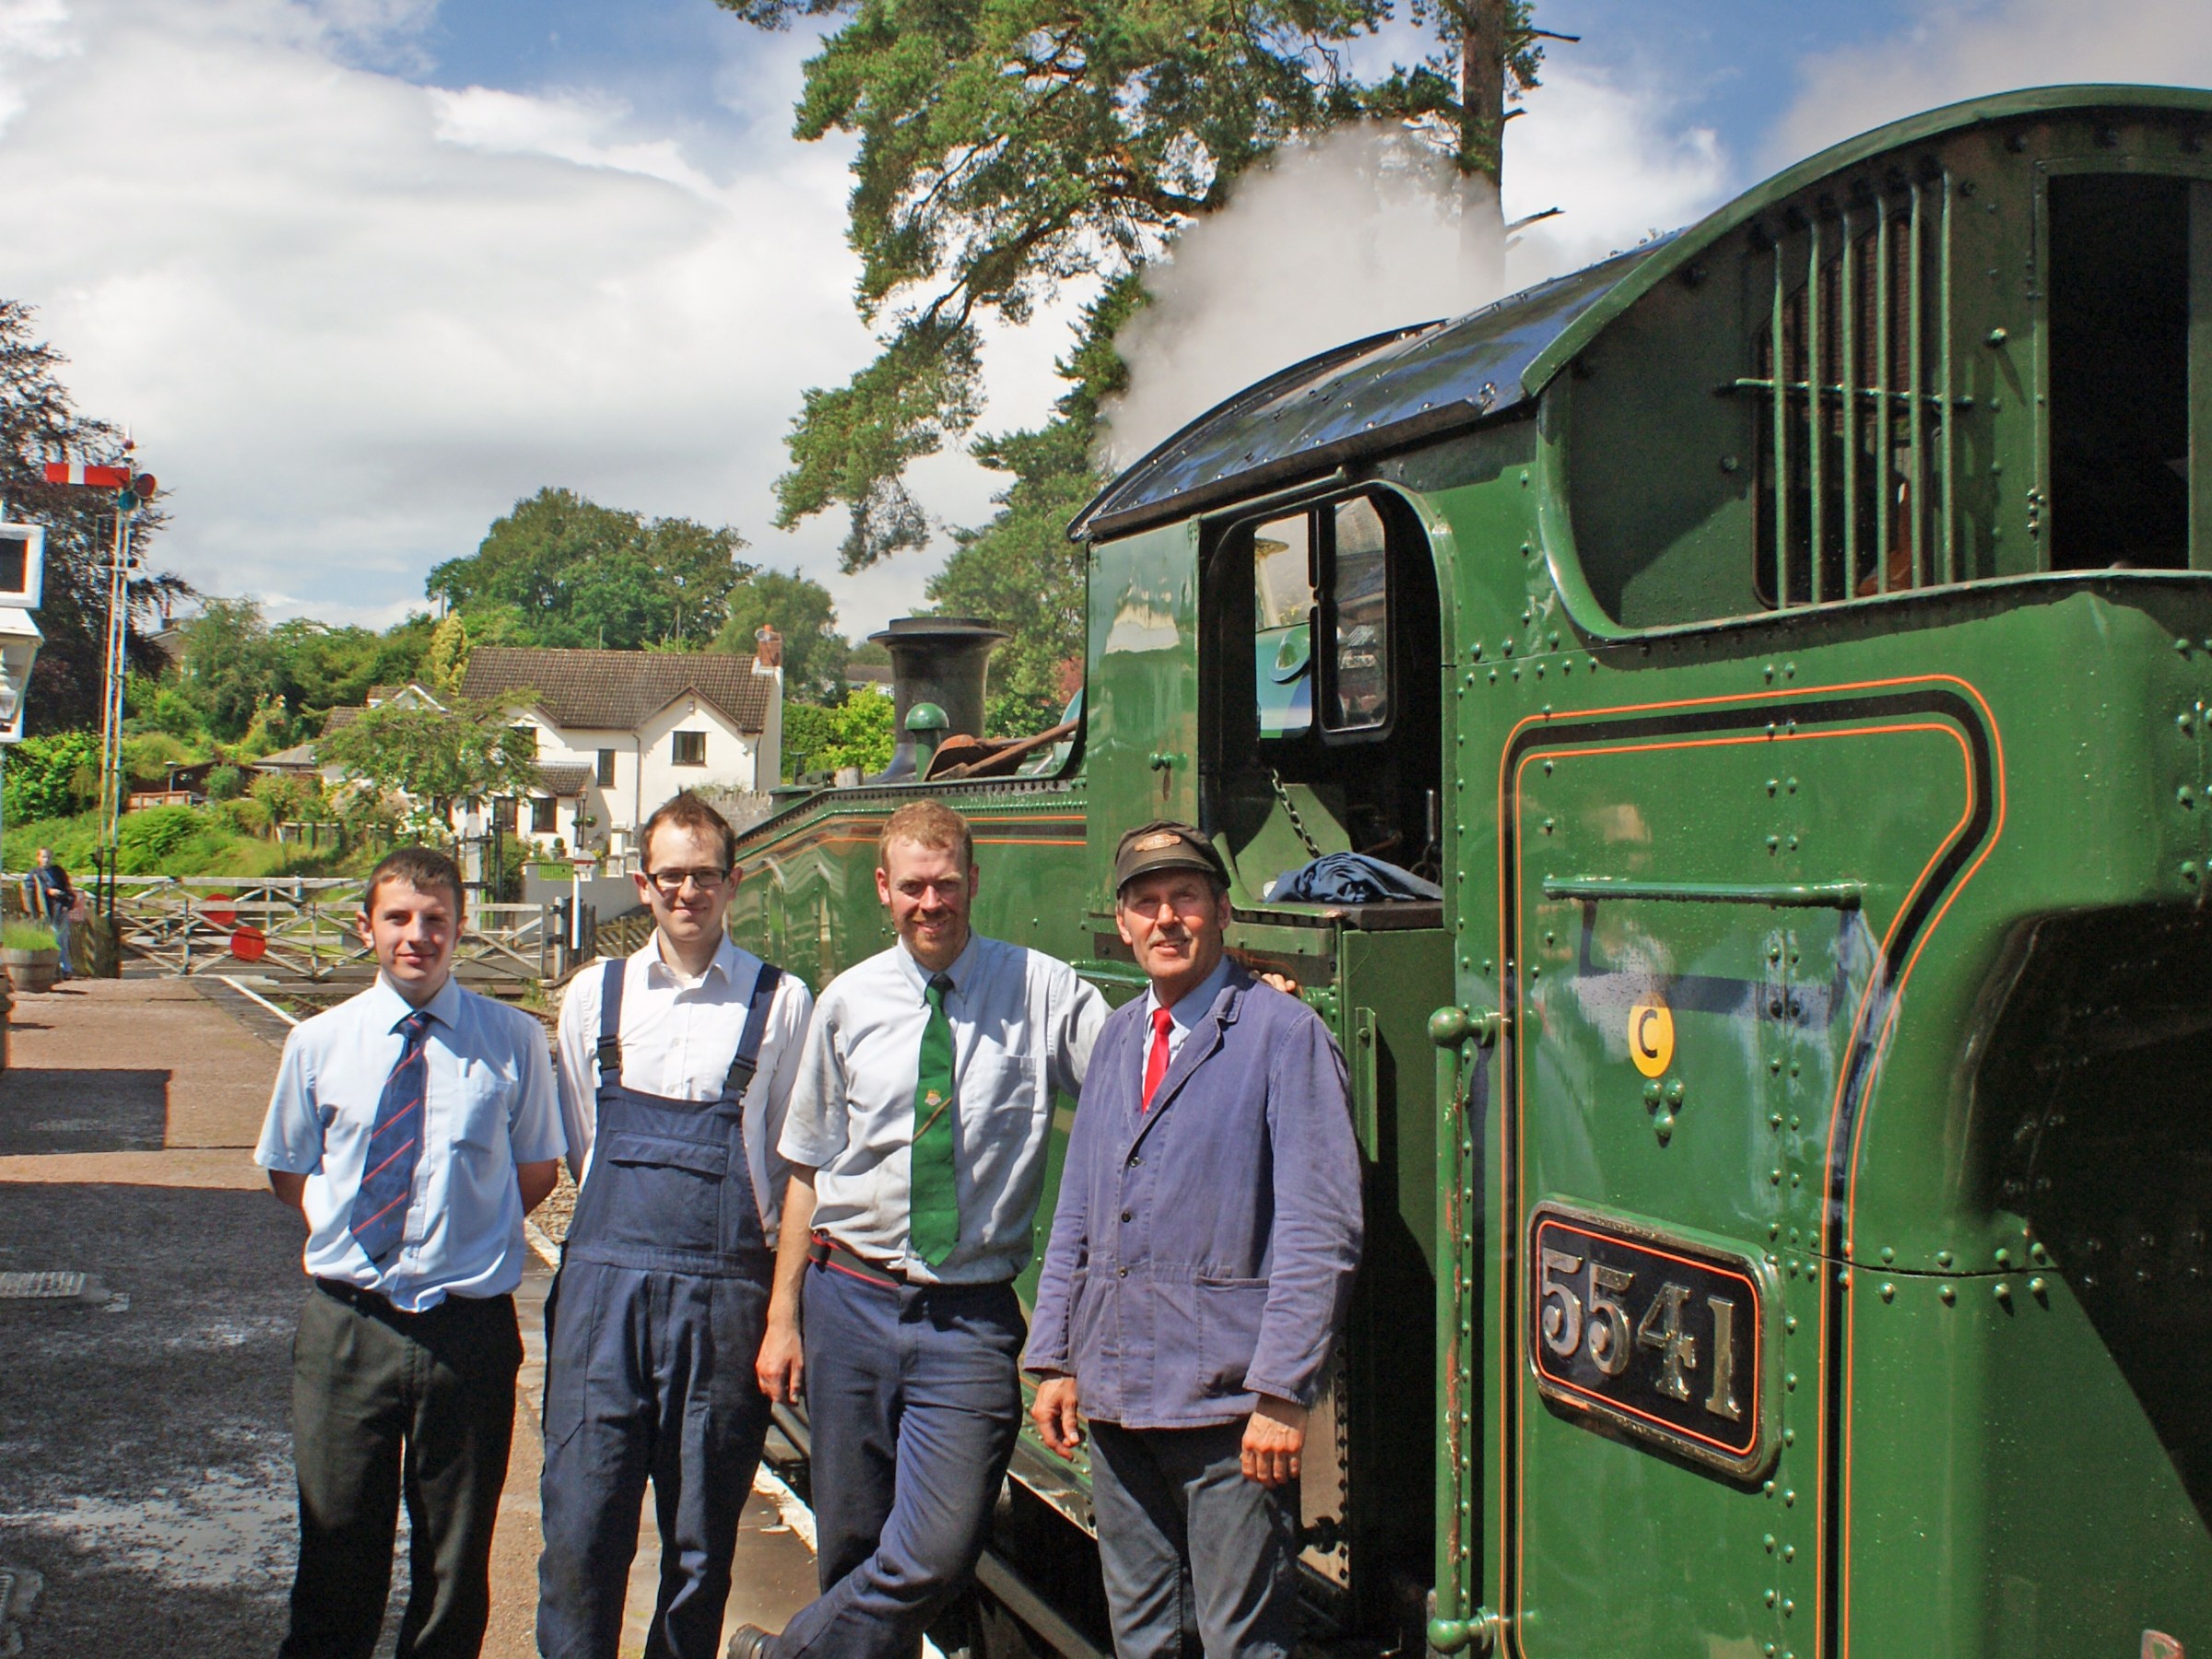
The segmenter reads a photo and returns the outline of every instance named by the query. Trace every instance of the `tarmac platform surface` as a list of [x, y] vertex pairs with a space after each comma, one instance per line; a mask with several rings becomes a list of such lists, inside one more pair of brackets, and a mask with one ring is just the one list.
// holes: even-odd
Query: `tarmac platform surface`
[[[297, 1542], [289, 1416], [290, 1341], [304, 1296], [299, 1218], [275, 1202], [251, 1157], [276, 1071], [282, 1024], [213, 980], [74, 981], [49, 994], [18, 998], [0, 1088], [0, 1653], [19, 1635], [27, 1657], [155, 1653], [187, 1658], [274, 1653], [282, 1634]], [[490, 1659], [526, 1659], [535, 1653], [543, 1300], [551, 1274], [535, 1261], [517, 1298], [526, 1347], [515, 1439], [494, 1554]], [[805, 1511], [756, 1496], [747, 1506], [729, 1618], [778, 1629], [814, 1591]], [[648, 1495], [622, 1653], [640, 1653], [659, 1563]], [[406, 1584], [404, 1535], [383, 1644], [387, 1654]], [[3, 1293], [74, 1287], [76, 1280], [10, 1276], [85, 1275], [70, 1295]]]

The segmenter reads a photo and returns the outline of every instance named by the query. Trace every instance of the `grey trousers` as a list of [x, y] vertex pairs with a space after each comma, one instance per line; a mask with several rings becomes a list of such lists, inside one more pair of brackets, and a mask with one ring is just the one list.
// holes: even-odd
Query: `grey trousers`
[[1241, 1466], [1241, 1422], [1197, 1429], [1130, 1430], [1108, 1422], [1091, 1423], [1093, 1496], [1101, 1563], [1117, 1659], [1178, 1659], [1200, 1650], [1207, 1659], [1289, 1659], [1297, 1627], [1298, 1491], [1295, 1484], [1270, 1489], [1244, 1478]]

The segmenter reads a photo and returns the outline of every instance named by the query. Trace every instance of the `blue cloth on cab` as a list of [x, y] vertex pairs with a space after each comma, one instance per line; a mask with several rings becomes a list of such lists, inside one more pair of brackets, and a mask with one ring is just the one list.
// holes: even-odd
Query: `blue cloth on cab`
[[1266, 891], [1269, 900], [1346, 904], [1361, 904], [1411, 900], [1439, 901], [1442, 896], [1441, 888], [1401, 867], [1365, 854], [1347, 852], [1326, 854], [1278, 876]]
[[1023, 1364], [1031, 1371], [1075, 1375], [1084, 1413], [1130, 1429], [1197, 1427], [1242, 1419], [1261, 1394], [1310, 1406], [1346, 1311], [1363, 1238], [1360, 1175], [1341, 1053], [1313, 1010], [1235, 967], [1175, 1055], [1147, 1112], [1141, 1102], [1147, 999], [1135, 999], [1109, 1016], [1094, 1047], [1070, 1141]]
[[653, 1479], [662, 1548], [657, 1604], [644, 1650], [650, 1659], [716, 1659], [741, 1509], [751, 1486], [771, 1416], [753, 1368], [762, 1336], [773, 1259], [760, 1223], [744, 1139], [742, 1099], [755, 1069], [779, 971], [759, 969], [734, 1062], [718, 1100], [676, 1100], [630, 1089], [621, 1083], [618, 1037], [624, 960], [608, 961], [603, 989], [595, 1148], [547, 1306], [547, 1345], [538, 1650], [549, 1659], [616, 1659], [645, 1480]]

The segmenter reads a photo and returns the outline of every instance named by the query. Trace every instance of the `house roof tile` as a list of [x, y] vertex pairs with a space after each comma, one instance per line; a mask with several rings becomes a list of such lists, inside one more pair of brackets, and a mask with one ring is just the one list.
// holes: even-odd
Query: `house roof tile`
[[592, 780], [594, 769], [590, 763], [541, 762], [538, 767], [538, 782], [534, 793], [566, 798], [582, 794]]
[[471, 652], [461, 690], [463, 697], [476, 700], [525, 688], [536, 692], [536, 706], [556, 724], [566, 729], [633, 730], [677, 697], [692, 692], [713, 705], [743, 733], [762, 732], [774, 677], [753, 673], [753, 658], [717, 653], [670, 653], [484, 646]]

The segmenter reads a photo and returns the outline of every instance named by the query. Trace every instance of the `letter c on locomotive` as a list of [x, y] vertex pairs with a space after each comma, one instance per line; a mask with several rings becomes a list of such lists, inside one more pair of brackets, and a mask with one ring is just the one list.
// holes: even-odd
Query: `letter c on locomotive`
[[1671, 1011], [1664, 1002], [1653, 1000], [1636, 1004], [1630, 1009], [1627, 1032], [1630, 1054], [1640, 1074], [1647, 1077], [1657, 1077], [1666, 1070], [1673, 1057], [1675, 1038]]

